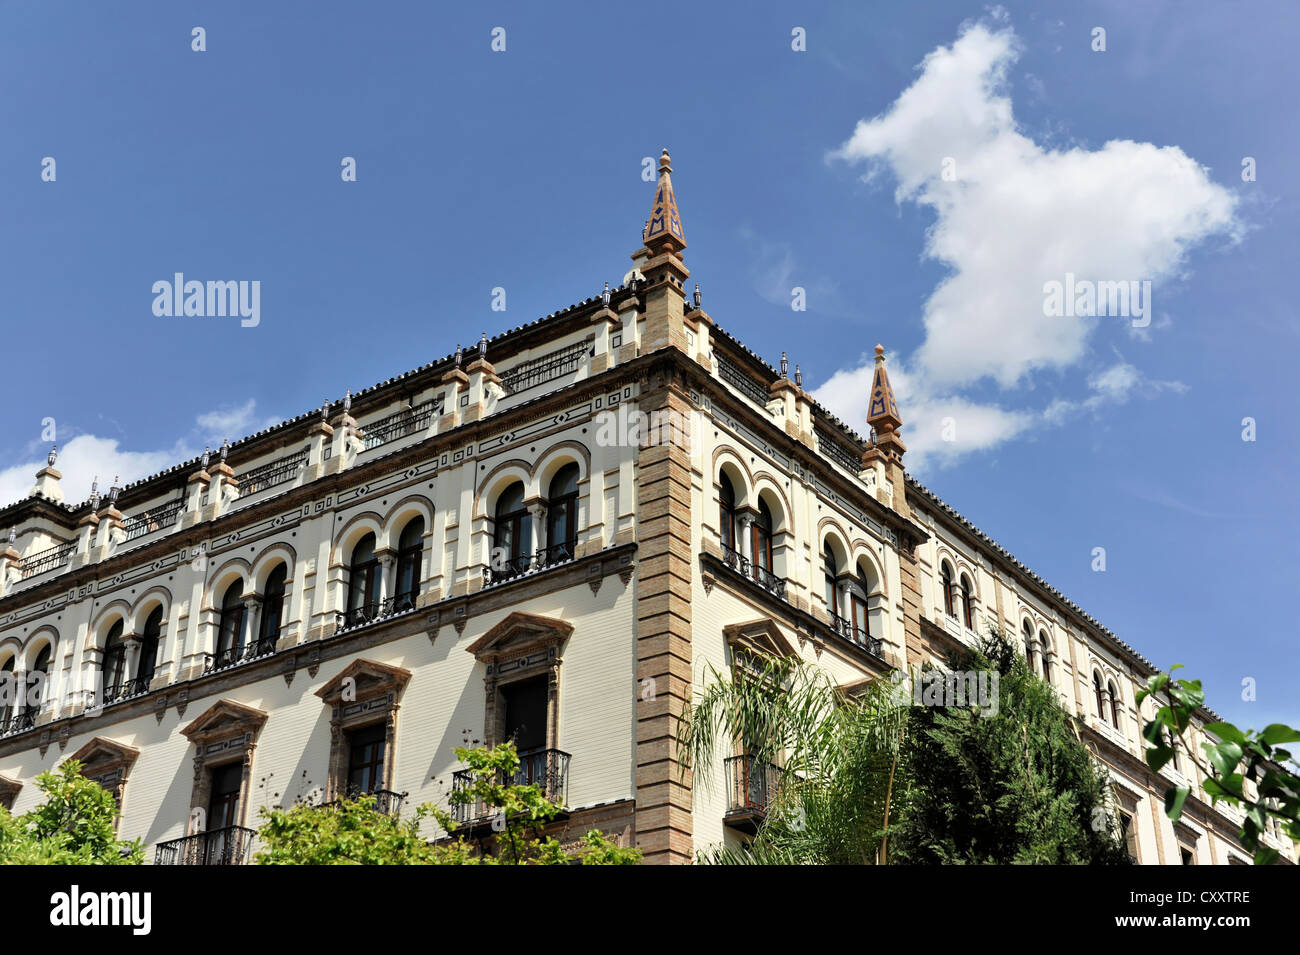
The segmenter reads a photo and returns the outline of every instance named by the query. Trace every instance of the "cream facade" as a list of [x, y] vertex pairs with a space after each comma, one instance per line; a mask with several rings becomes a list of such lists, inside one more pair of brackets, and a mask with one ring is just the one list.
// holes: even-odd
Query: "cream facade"
[[[1158, 775], [1145, 768], [1136, 693], [1154, 667], [905, 473], [900, 415], [879, 348], [866, 442], [817, 405], [784, 363], [773, 369], [718, 327], [687, 288], [685, 241], [665, 151], [650, 220], [622, 285], [563, 310], [172, 468], [76, 505], [65, 502], [54, 453], [28, 498], [0, 512], [0, 526], [15, 529], [0, 557], [0, 674], [25, 692], [0, 710], [0, 801], [20, 813], [39, 801], [33, 777], [74, 756], [120, 800], [120, 836], [143, 839], [156, 863], [242, 862], [249, 858], [260, 808], [332, 800], [358, 788], [380, 793], [385, 806], [445, 800], [456, 783], [455, 745], [515, 738], [527, 752], [520, 778], [543, 785], [567, 810], [554, 827], [563, 842], [598, 826], [658, 862], [688, 862], [697, 848], [749, 838], [774, 780], [742, 755], [684, 774], [673, 741], [677, 715], [713, 672], [727, 673], [737, 650], [796, 655], [825, 667], [845, 686], [919, 665], [995, 623], [1021, 636], [1027, 655], [1079, 719], [1082, 737], [1110, 769], [1132, 852], [1142, 863], [1244, 863], [1233, 817], [1192, 798], [1178, 827], [1162, 814], [1162, 791], [1171, 780], [1199, 784], [1188, 756]], [[1267, 838], [1294, 863], [1296, 848], [1274, 831]]]

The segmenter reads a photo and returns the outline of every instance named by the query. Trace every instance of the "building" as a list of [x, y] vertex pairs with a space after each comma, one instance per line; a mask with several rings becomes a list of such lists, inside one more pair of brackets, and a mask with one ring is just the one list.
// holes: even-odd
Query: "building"
[[[1194, 771], [1186, 757], [1157, 775], [1145, 768], [1135, 693], [1154, 667], [905, 473], [902, 420], [878, 346], [866, 442], [809, 397], [798, 369], [772, 368], [715, 324], [688, 283], [684, 233], [665, 151], [643, 241], [621, 286], [352, 395], [79, 505], [65, 502], [54, 451], [29, 497], [0, 511], [9, 539], [0, 556], [0, 674], [26, 692], [0, 710], [0, 800], [20, 812], [39, 801], [32, 778], [74, 756], [120, 801], [119, 835], [144, 840], [157, 863], [245, 862], [260, 808], [376, 790], [386, 806], [443, 800], [457, 781], [453, 745], [514, 738], [525, 753], [520, 778], [541, 783], [568, 810], [555, 826], [565, 842], [596, 826], [644, 849], [648, 862], [687, 862], [698, 847], [746, 838], [765, 807], [770, 772], [739, 754], [710, 768], [712, 788], [682, 775], [672, 743], [676, 718], [710, 666], [724, 672], [736, 650], [798, 655], [821, 664], [845, 685], [919, 663], [996, 622], [1023, 637], [1026, 653], [1081, 721], [1088, 742], [1111, 768], [1131, 852], [1145, 863], [1246, 861], [1232, 817], [1193, 798], [1177, 827], [1161, 811], [1164, 787]], [[1272, 833], [1273, 842], [1294, 862], [1295, 847]]]

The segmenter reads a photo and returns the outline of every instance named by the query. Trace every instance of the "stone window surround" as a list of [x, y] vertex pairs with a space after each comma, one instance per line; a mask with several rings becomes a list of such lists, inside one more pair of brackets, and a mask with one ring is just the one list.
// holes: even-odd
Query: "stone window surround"
[[346, 796], [349, 751], [348, 736], [350, 732], [380, 723], [385, 726], [384, 778], [380, 788], [391, 791], [393, 786], [397, 715], [401, 698], [412, 674], [406, 669], [358, 657], [315, 693], [330, 709], [330, 752], [325, 790], [324, 801], [329, 801]]
[[547, 716], [546, 749], [559, 749], [559, 706], [561, 649], [573, 630], [573, 625], [558, 619], [513, 611], [466, 649], [485, 665], [484, 685], [485, 689], [484, 742], [489, 747], [504, 742], [505, 714], [503, 687], [539, 676], [547, 678]]
[[234, 825], [246, 826], [251, 791], [252, 765], [257, 741], [268, 717], [266, 712], [229, 699], [221, 699], [179, 732], [196, 745], [193, 784], [186, 835], [193, 835], [206, 830], [206, 816], [211, 796], [212, 770], [236, 762], [242, 763], [238, 818]]
[[83, 764], [82, 775], [99, 785], [113, 796], [118, 809], [114, 822], [115, 827], [121, 815], [127, 782], [131, 769], [139, 755], [138, 749], [105, 737], [95, 736], [69, 757], [67, 761], [75, 760]]
[[0, 805], [6, 809], [11, 811], [19, 793], [23, 785], [21, 782], [6, 777], [0, 776]]

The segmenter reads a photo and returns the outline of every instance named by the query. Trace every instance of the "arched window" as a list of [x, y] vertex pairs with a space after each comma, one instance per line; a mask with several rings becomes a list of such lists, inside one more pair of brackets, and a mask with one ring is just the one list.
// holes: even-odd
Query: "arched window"
[[869, 599], [871, 591], [870, 578], [863, 568], [859, 566], [859, 574], [849, 582], [849, 610], [853, 639], [864, 647], [871, 636], [870, 630]]
[[164, 611], [162, 606], [158, 606], [149, 614], [142, 632], [135, 676], [137, 692], [146, 692], [155, 674]]
[[[493, 576], [504, 579], [525, 572], [530, 567], [531, 529], [531, 516], [524, 504], [525, 489], [522, 482], [515, 482], [502, 493], [496, 505], [494, 536]], [[498, 559], [503, 562], [498, 566]]]
[[737, 551], [736, 528], [735, 495], [733, 486], [726, 474], [720, 474], [719, 486], [720, 526], [721, 543], [724, 550]]
[[280, 633], [287, 582], [287, 565], [281, 561], [268, 577], [263, 597], [256, 653], [262, 655], [275, 651]]
[[19, 691], [15, 681], [15, 659], [12, 655], [0, 668], [0, 733], [6, 732], [14, 712], [14, 704]]
[[961, 575], [961, 589], [963, 613], [963, 621], [967, 630], [974, 630], [974, 614], [972, 585], [966, 574]]
[[771, 512], [766, 503], [760, 500], [757, 516], [751, 525], [751, 541], [753, 561], [753, 574], [756, 579], [761, 579], [763, 570], [770, 574], [772, 567], [772, 542], [773, 522]]
[[836, 584], [836, 561], [832, 550], [828, 542], [825, 548], [823, 558], [827, 608], [833, 619], [838, 618], [840, 609]]
[[1024, 640], [1026, 658], [1032, 672], [1034, 663], [1033, 656], [1034, 645], [1033, 632], [1030, 622], [1027, 619], [1022, 622], [1022, 633]]
[[425, 523], [422, 517], [416, 517], [411, 519], [403, 529], [399, 539], [396, 575], [394, 610], [398, 612], [414, 608], [419, 589], [421, 576], [421, 563]]
[[34, 665], [28, 673], [27, 706], [25, 714], [29, 722], [34, 723], [34, 717], [41, 704], [48, 698], [48, 688], [49, 672], [52, 661], [52, 644], [46, 643], [39, 652]]
[[1114, 681], [1108, 681], [1107, 688], [1110, 699], [1110, 709], [1111, 723], [1115, 728], [1119, 728], [1119, 715], [1118, 692]]
[[245, 609], [242, 597], [243, 585], [242, 581], [237, 580], [229, 586], [223, 596], [220, 608], [219, 626], [215, 650], [213, 667], [218, 667], [228, 665], [239, 660], [243, 651], [243, 625]]
[[577, 463], [570, 463], [562, 467], [551, 480], [547, 496], [547, 547], [544, 556], [546, 565], [572, 559], [575, 555], [577, 532], [577, 513], [579, 469]]
[[102, 690], [104, 702], [110, 702], [119, 698], [125, 692], [126, 672], [126, 649], [123, 637], [124, 625], [123, 620], [117, 620], [111, 625], [105, 640], [101, 662]]
[[348, 582], [347, 625], [353, 626], [366, 622], [378, 616], [381, 581], [381, 571], [375, 552], [375, 534], [366, 534], [357, 544], [353, 551]]
[[1094, 671], [1093, 678], [1093, 685], [1095, 697], [1096, 709], [1097, 718], [1104, 720], [1104, 696], [1101, 677], [1098, 671]]
[[1039, 636], [1041, 659], [1042, 674], [1044, 679], [1050, 683], [1052, 679], [1050, 656], [1050, 641], [1045, 631], [1040, 631]]
[[941, 582], [943, 590], [944, 605], [946, 614], [950, 617], [956, 618], [954, 591], [954, 584], [951, 567], [945, 561], [941, 566]]

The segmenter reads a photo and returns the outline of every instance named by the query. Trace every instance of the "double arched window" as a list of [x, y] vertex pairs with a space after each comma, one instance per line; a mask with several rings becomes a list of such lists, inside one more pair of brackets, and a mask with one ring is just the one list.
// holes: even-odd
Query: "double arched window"
[[962, 574], [960, 582], [961, 590], [963, 617], [963, 622], [966, 629], [974, 631], [973, 589], [969, 578], [966, 574]]
[[869, 601], [872, 591], [870, 578], [860, 565], [859, 574], [849, 582], [849, 605], [847, 609], [852, 627], [854, 641], [863, 644], [875, 635], [871, 633], [870, 624]]
[[350, 626], [369, 621], [379, 615], [380, 592], [382, 583], [380, 566], [375, 551], [375, 535], [369, 532], [358, 542], [353, 551], [348, 582], [347, 622]]
[[1119, 713], [1118, 692], [1114, 681], [1108, 681], [1107, 688], [1109, 697], [1110, 720], [1113, 727], [1119, 729]]
[[399, 537], [395, 588], [394, 611], [399, 612], [414, 608], [419, 589], [424, 528], [424, 518], [416, 516], [407, 523]]
[[758, 514], [751, 524], [751, 548], [754, 578], [760, 578], [765, 570], [770, 575], [772, 568], [772, 546], [773, 524], [772, 514], [766, 503], [760, 500], [758, 508]]
[[136, 664], [136, 692], [146, 692], [155, 674], [164, 611], [162, 606], [158, 606], [150, 614], [146, 621], [140, 640], [139, 657]]
[[547, 565], [571, 559], [575, 556], [577, 533], [577, 514], [579, 467], [575, 462], [563, 466], [550, 481], [547, 497], [547, 547], [544, 557]]
[[1051, 651], [1049, 639], [1045, 631], [1040, 631], [1039, 634], [1042, 673], [1044, 680], [1051, 683], [1052, 679], [1051, 662], [1050, 663]]
[[530, 565], [531, 529], [531, 516], [524, 503], [525, 488], [522, 482], [514, 482], [500, 496], [496, 504], [494, 534], [494, 553], [492, 561], [493, 577], [504, 578], [514, 576], [527, 570]]
[[47, 697], [49, 672], [52, 661], [52, 644], [46, 643], [39, 652], [33, 666], [28, 672], [27, 703], [24, 714], [29, 721], [33, 721], [38, 710]]
[[1034, 638], [1033, 629], [1029, 620], [1025, 619], [1022, 623], [1022, 634], [1025, 646], [1025, 653], [1028, 664], [1031, 671], [1033, 670], [1034, 662]]
[[259, 656], [268, 653], [274, 652], [277, 646], [282, 621], [287, 579], [287, 566], [283, 563], [279, 563], [268, 577], [263, 597], [256, 652]]
[[731, 481], [725, 473], [720, 475], [719, 484], [719, 499], [720, 511], [719, 526], [722, 546], [725, 551], [737, 552], [736, 513], [735, 492]]
[[1104, 694], [1101, 676], [1099, 672], [1094, 671], [1093, 678], [1093, 687], [1095, 696], [1096, 712], [1097, 717], [1101, 720], [1105, 720]]
[[124, 632], [124, 622], [119, 619], [112, 624], [105, 639], [101, 664], [102, 688], [104, 702], [114, 701], [125, 692], [125, 685], [128, 679], [126, 671], [126, 648], [123, 636]]
[[840, 603], [838, 597], [836, 567], [836, 562], [834, 554], [828, 543], [823, 552], [823, 561], [825, 589], [827, 608], [833, 619], [839, 617], [840, 611]]
[[941, 582], [943, 594], [945, 613], [950, 617], [956, 618], [955, 597], [955, 589], [952, 571], [949, 563], [945, 562], [941, 564]]
[[218, 667], [229, 665], [238, 661], [242, 656], [244, 648], [244, 621], [245, 609], [242, 597], [243, 582], [237, 579], [225, 591], [220, 606], [218, 631], [213, 666]]

